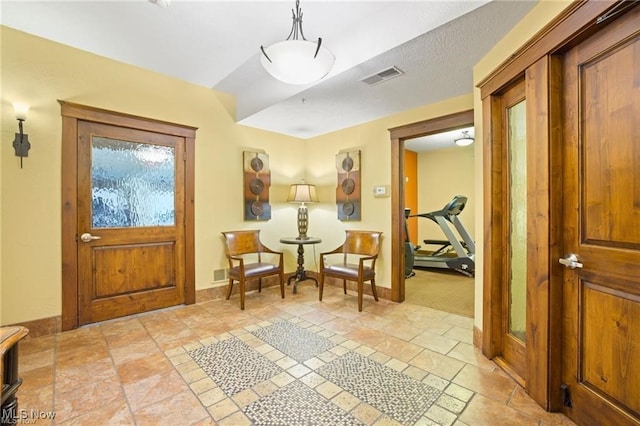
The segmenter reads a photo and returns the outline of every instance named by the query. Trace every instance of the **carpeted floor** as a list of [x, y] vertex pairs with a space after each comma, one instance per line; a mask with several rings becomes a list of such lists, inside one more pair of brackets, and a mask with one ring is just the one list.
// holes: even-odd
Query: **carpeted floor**
[[415, 276], [405, 279], [405, 301], [414, 304], [468, 317], [474, 317], [474, 279], [463, 275], [457, 272], [445, 269], [419, 269], [415, 268]]

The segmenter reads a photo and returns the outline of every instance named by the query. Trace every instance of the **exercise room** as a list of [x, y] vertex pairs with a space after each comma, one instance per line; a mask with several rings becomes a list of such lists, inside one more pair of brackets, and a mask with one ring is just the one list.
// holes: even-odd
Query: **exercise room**
[[409, 236], [405, 274], [405, 297], [407, 302], [473, 318], [475, 259], [474, 146], [474, 127], [466, 127], [454, 130], [405, 141], [405, 190], [406, 208], [410, 209], [407, 226]]

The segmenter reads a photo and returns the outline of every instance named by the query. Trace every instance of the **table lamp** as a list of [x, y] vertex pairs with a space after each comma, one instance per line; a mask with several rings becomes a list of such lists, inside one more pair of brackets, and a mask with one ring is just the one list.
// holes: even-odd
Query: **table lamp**
[[318, 202], [315, 186], [314, 185], [306, 184], [304, 182], [300, 184], [292, 184], [290, 187], [290, 191], [286, 202], [300, 203], [297, 219], [298, 223], [298, 235], [297, 239], [304, 240], [308, 239], [307, 233], [308, 227], [308, 213], [306, 203]]

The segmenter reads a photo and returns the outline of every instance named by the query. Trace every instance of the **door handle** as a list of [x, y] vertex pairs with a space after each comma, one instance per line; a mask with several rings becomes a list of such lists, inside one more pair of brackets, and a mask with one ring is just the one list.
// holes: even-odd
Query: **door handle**
[[84, 233], [80, 236], [80, 240], [83, 242], [87, 243], [93, 240], [97, 240], [102, 238], [99, 236], [94, 236], [89, 233]]
[[583, 268], [583, 264], [577, 261], [579, 260], [577, 255], [572, 253], [567, 256], [567, 257], [559, 259], [559, 263], [571, 269], [582, 268]]

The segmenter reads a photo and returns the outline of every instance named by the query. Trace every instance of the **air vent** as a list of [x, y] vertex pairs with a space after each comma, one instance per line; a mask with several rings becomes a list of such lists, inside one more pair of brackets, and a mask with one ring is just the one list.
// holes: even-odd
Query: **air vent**
[[367, 84], [372, 86], [380, 83], [384, 81], [387, 81], [394, 78], [404, 74], [405, 72], [394, 66], [376, 73], [361, 80], [363, 82]]
[[216, 282], [223, 281], [227, 279], [227, 270], [225, 269], [215, 269], [213, 275], [213, 281]]

